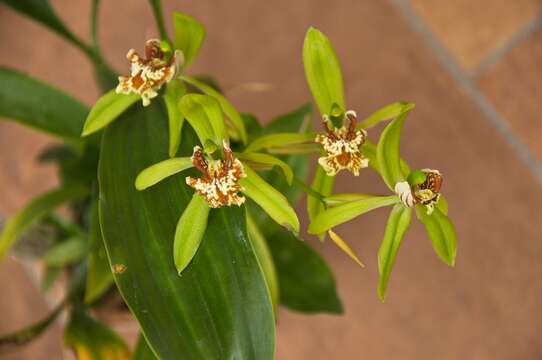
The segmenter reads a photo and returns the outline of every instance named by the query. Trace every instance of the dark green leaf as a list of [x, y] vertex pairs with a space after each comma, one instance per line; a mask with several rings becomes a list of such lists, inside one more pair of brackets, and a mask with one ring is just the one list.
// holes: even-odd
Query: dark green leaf
[[396, 257], [398, 251], [403, 238], [410, 224], [412, 215], [412, 210], [400, 204], [396, 204], [393, 208], [388, 219], [383, 240], [382, 241], [378, 254], [378, 263], [380, 278], [379, 277], [378, 293], [380, 300], [384, 301], [389, 279]]
[[48, 266], [60, 267], [78, 262], [84, 257], [85, 257], [88, 251], [88, 244], [87, 240], [79, 237], [72, 237], [54, 246], [46, 252], [43, 258], [44, 263]]
[[56, 89], [23, 74], [0, 66], [0, 112], [0, 116], [16, 121], [22, 124], [48, 133], [59, 137], [78, 140], [86, 117], [88, 113], [88, 109], [83, 104], [62, 92]]
[[148, 345], [147, 342], [142, 334], [139, 337], [134, 354], [133, 359], [134, 360], [159, 360]]
[[[237, 207], [214, 209], [210, 215], [206, 235], [190, 266], [179, 276], [174, 265], [172, 251], [176, 224], [192, 195], [181, 176], [173, 176], [142, 192], [136, 190], [132, 184], [140, 170], [167, 157], [167, 121], [157, 102], [146, 108], [132, 109], [106, 129], [103, 140], [100, 164], [100, 215], [104, 239], [117, 284], [124, 299], [138, 320], [153, 351], [163, 359], [272, 359], [274, 352], [274, 323], [272, 306], [263, 276], [246, 234], [244, 209]], [[193, 134], [181, 140], [181, 154], [191, 152]], [[192, 131], [188, 126], [182, 132]]]
[[282, 230], [267, 237], [268, 245], [271, 251], [277, 271], [280, 290], [280, 303], [294, 310], [307, 313], [326, 312], [336, 314], [341, 314], [343, 310], [341, 302], [336, 291], [335, 281], [332, 273], [327, 265], [317, 252], [312, 249], [307, 243], [297, 238], [287, 231]]

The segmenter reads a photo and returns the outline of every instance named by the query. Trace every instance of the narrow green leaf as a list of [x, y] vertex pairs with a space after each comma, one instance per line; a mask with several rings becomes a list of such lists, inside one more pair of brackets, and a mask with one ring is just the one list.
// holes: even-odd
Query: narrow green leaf
[[37, 338], [46, 330], [50, 327], [62, 312], [65, 302], [58, 305], [43, 319], [29, 326], [15, 332], [5, 335], [0, 336], [0, 353], [4, 353], [16, 347], [25, 345]]
[[43, 261], [48, 266], [60, 267], [77, 262], [84, 258], [88, 252], [88, 244], [87, 240], [79, 237], [73, 237], [62, 242], [54, 246], [44, 254]]
[[173, 158], [176, 154], [179, 147], [182, 128], [184, 121], [184, 117], [179, 108], [180, 100], [185, 93], [186, 95], [186, 88], [183, 82], [177, 79], [171, 81], [167, 86], [164, 95], [164, 100], [167, 109], [169, 124], [169, 156]]
[[138, 339], [133, 357], [133, 360], [159, 360], [153, 352], [151, 348], [149, 346], [143, 335], [144, 334], [141, 334]]
[[0, 117], [4, 117], [52, 135], [73, 140], [78, 140], [86, 117], [89, 111], [87, 107], [78, 101], [62, 92], [46, 84], [31, 78], [21, 73], [0, 66], [0, 113]]
[[247, 232], [257, 258], [264, 274], [274, 308], [276, 313], [279, 302], [279, 285], [276, 271], [272, 256], [264, 236], [248, 212], [247, 214]]
[[181, 274], [191, 261], [199, 248], [207, 227], [208, 217], [210, 211], [210, 207], [204, 198], [195, 192], [190, 202], [182, 214], [176, 228], [173, 250], [175, 265], [179, 274]]
[[64, 332], [64, 342], [66, 346], [73, 348], [76, 354], [78, 359], [93, 360], [127, 360], [131, 359], [131, 354], [129, 349], [120, 336], [115, 333], [112, 329], [92, 318], [79, 309], [73, 309], [69, 322]]
[[409, 111], [403, 113], [388, 124], [382, 133], [377, 146], [377, 156], [378, 168], [383, 179], [389, 188], [393, 191], [396, 183], [405, 180], [407, 174], [403, 173], [400, 155], [400, 138], [403, 125]]
[[202, 24], [196, 20], [184, 14], [177, 12], [173, 12], [173, 23], [175, 34], [174, 47], [182, 51], [185, 59], [183, 66], [184, 69], [190, 65], [197, 55], [206, 35], [205, 30]]
[[334, 227], [344, 223], [358, 216], [378, 208], [396, 204], [400, 202], [397, 196], [378, 196], [359, 200], [346, 203], [327, 209], [319, 213], [311, 222], [308, 228], [308, 232], [311, 234], [320, 234]]
[[270, 150], [275, 148], [279, 148], [286, 147], [291, 145], [309, 143], [314, 143], [315, 134], [311, 133], [273, 133], [275, 134], [264, 135], [259, 137], [254, 140], [246, 147], [245, 152], [255, 152], [263, 149]]
[[322, 257], [306, 243], [285, 230], [281, 230], [266, 236], [277, 270], [281, 304], [293, 310], [306, 313], [324, 312], [334, 314], [342, 314], [343, 307], [337, 293], [334, 277], [328, 266]]
[[41, 195], [33, 200], [25, 207], [14, 215], [6, 224], [0, 236], [0, 261], [3, 259], [9, 249], [18, 238], [28, 229], [45, 215], [52, 211], [59, 206], [65, 203], [76, 200], [83, 197], [88, 194], [88, 189], [79, 185], [69, 185], [51, 191]]
[[190, 157], [183, 157], [181, 158], [173, 158], [162, 161], [148, 167], [139, 173], [135, 182], [135, 186], [137, 190], [143, 190], [159, 182], [168, 177], [190, 168], [193, 167], [192, 160]]
[[441, 260], [450, 266], [454, 266], [455, 264], [457, 241], [457, 237], [455, 229], [449, 218], [437, 207], [434, 210], [431, 215], [427, 215], [425, 206], [420, 205], [416, 205], [416, 211], [418, 219], [423, 223], [434, 248], [435, 251]]
[[88, 259], [88, 267], [86, 281], [85, 295], [84, 300], [85, 304], [91, 304], [102, 296], [110, 287], [114, 282], [112, 273], [103, 241], [100, 227], [98, 209], [98, 204], [96, 203], [92, 205], [91, 214], [91, 222], [89, 232], [89, 239], [90, 253]]
[[339, 194], [334, 194], [329, 196], [324, 199], [325, 203], [330, 206], [334, 206], [339, 204], [360, 200], [374, 197], [376, 196], [371, 194], [353, 193], [337, 193]]
[[216, 90], [203, 82], [192, 77], [186, 76], [181, 76], [181, 79], [194, 86], [204, 93], [216, 99], [219, 103], [223, 111], [231, 122], [233, 126], [233, 128], [237, 131], [242, 142], [245, 144], [247, 143], [247, 135], [244, 123], [240, 115], [232, 104], [221, 94]]
[[328, 38], [318, 30], [311, 27], [308, 31], [304, 40], [303, 53], [303, 60], [306, 78], [310, 89], [321, 114], [325, 114], [329, 115], [334, 105], [338, 106], [343, 111], [345, 110], [343, 82], [341, 68], [335, 52]]
[[[333, 190], [335, 178], [334, 176], [328, 176], [325, 172], [321, 166], [317, 166], [311, 188], [325, 197], [330, 196]], [[309, 219], [312, 222], [321, 212], [325, 210], [325, 205], [321, 200], [316, 198], [312, 196], [307, 196], [307, 208]], [[325, 231], [321, 231], [323, 232], [317, 234], [322, 242], [325, 237]]]
[[[103, 133], [99, 173], [100, 189], [100, 217], [105, 244], [118, 289], [140, 325], [150, 346], [160, 359], [273, 359], [275, 338], [273, 310], [263, 275], [246, 234], [244, 207], [230, 207], [213, 210], [210, 214], [205, 238], [189, 267], [179, 276], [176, 270], [172, 253], [176, 223], [193, 195], [189, 189], [172, 176], [144, 192], [137, 191], [133, 185], [136, 176], [142, 169], [167, 157], [167, 120], [161, 102], [153, 102], [149, 107], [124, 114]], [[184, 126], [180, 153], [190, 153], [195, 136], [192, 128]]]
[[57, 15], [50, 5], [48, 0], [0, 0], [0, 3], [3, 3], [21, 13], [32, 18], [46, 26], [77, 46], [80, 47], [85, 47], [77, 37], [71, 32]]
[[112, 122], [138, 100], [140, 99], [139, 95], [135, 93], [125, 94], [117, 94], [114, 88], [97, 100], [87, 117], [85, 122], [81, 136], [87, 136], [100, 130]]
[[396, 256], [403, 238], [411, 222], [412, 214], [412, 210], [400, 204], [396, 204], [393, 208], [389, 216], [385, 231], [384, 237], [380, 246], [378, 254], [378, 266], [380, 275], [378, 289], [378, 294], [381, 301], [384, 301], [390, 275], [395, 262]]
[[378, 124], [378, 123], [392, 119], [400, 115], [405, 112], [409, 111], [415, 107], [415, 103], [403, 102], [394, 102], [383, 107], [378, 110], [365, 119], [358, 123], [357, 128], [367, 129], [372, 127]]
[[200, 141], [206, 148], [209, 152], [213, 152], [215, 148], [211, 147], [207, 148], [207, 145], [210, 140], [217, 147], [221, 147], [224, 140], [228, 139], [223, 116], [219, 103], [213, 97], [197, 94], [189, 94], [182, 97], [180, 106], [181, 111], [197, 134]]
[[246, 178], [242, 178], [239, 182], [244, 189], [243, 193], [253, 200], [257, 204], [277, 223], [295, 234], [298, 234], [300, 225], [295, 211], [284, 196], [264, 180], [254, 171], [245, 165]]
[[268, 166], [272, 167], [275, 166], [279, 167], [283, 173], [289, 185], [292, 183], [293, 176], [293, 172], [289, 165], [283, 161], [276, 157], [268, 154], [263, 153], [251, 152], [244, 152], [242, 153], [236, 153], [236, 155], [239, 159], [247, 161], [253, 164]]

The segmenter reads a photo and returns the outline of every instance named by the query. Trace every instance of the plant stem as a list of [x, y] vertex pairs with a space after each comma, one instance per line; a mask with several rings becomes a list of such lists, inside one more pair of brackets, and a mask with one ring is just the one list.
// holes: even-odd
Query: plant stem
[[161, 39], [169, 42], [169, 40], [164, 21], [162, 13], [162, 8], [161, 1], [159, 0], [149, 0], [153, 13], [159, 32]]
[[292, 183], [292, 185], [296, 186], [299, 188], [308, 195], [313, 197], [317, 199], [323, 203], [326, 208], [328, 206], [327, 205], [325, 201], [325, 197], [321, 194], [305, 184], [305, 183], [296, 176], [294, 175]]

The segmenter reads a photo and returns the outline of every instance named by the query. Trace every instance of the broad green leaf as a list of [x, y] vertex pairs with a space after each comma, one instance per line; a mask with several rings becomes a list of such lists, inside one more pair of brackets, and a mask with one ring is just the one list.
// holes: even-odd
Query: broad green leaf
[[114, 88], [100, 98], [94, 105], [86, 119], [81, 136], [87, 136], [100, 130], [105, 127], [116, 119], [131, 106], [141, 98], [137, 93], [123, 94], [117, 94]]
[[403, 238], [411, 222], [412, 214], [412, 209], [406, 207], [401, 204], [397, 204], [393, 208], [389, 216], [386, 227], [384, 236], [378, 252], [378, 265], [380, 277], [379, 276], [378, 294], [381, 301], [384, 301], [390, 275], [395, 262], [396, 256]]
[[400, 154], [400, 138], [403, 125], [409, 111], [403, 113], [388, 124], [382, 133], [377, 146], [377, 157], [378, 167], [380, 174], [387, 185], [393, 192], [396, 182], [405, 181], [406, 175], [402, 170]]
[[45, 253], [43, 259], [45, 265], [50, 266], [60, 267], [78, 262], [85, 257], [89, 249], [87, 240], [79, 237], [73, 237], [62, 242], [54, 246]]
[[308, 228], [308, 232], [311, 234], [320, 234], [334, 227], [353, 219], [358, 216], [381, 207], [393, 205], [399, 203], [400, 201], [397, 196], [378, 196], [345, 203], [325, 210], [319, 213], [311, 222]]
[[[272, 360], [274, 353], [274, 321], [272, 305], [262, 272], [246, 234], [244, 208], [235, 206], [215, 209], [210, 214], [206, 234], [190, 266], [179, 276], [175, 268], [172, 252], [176, 224], [192, 196], [192, 191], [175, 177], [171, 177], [141, 193], [132, 186], [139, 171], [167, 157], [167, 119], [159, 101], [147, 107], [129, 111], [107, 128], [103, 135], [99, 174], [100, 186], [100, 216], [105, 245], [117, 285], [123, 298], [138, 321], [153, 352], [161, 359], [253, 359]], [[190, 127], [184, 126], [180, 152], [184, 154], [191, 152], [195, 135]]]
[[184, 69], [189, 66], [197, 55], [202, 44], [206, 34], [203, 25], [196, 20], [184, 14], [177, 12], [173, 12], [173, 23], [175, 34], [174, 47], [182, 51], [185, 59], [183, 66]]
[[[219, 103], [212, 97], [206, 95], [194, 94], [189, 94], [182, 97], [180, 106], [181, 111], [197, 134], [201, 142], [206, 148], [209, 141], [218, 147], [222, 146], [223, 141], [228, 141], [228, 137], [221, 109]], [[209, 152], [214, 152], [213, 147], [209, 147]]]
[[63, 302], [56, 306], [46, 317], [31, 325], [17, 331], [0, 337], [0, 354], [7, 352], [17, 346], [22, 346], [27, 344], [39, 336], [52, 325], [62, 312], [65, 302]]
[[329, 196], [324, 199], [325, 203], [330, 206], [334, 206], [339, 204], [360, 200], [374, 197], [376, 196], [371, 194], [353, 193], [337, 193], [339, 194], [334, 194]]
[[223, 111], [231, 122], [235, 130], [237, 131], [242, 142], [246, 144], [247, 140], [247, 135], [244, 123], [240, 115], [232, 104], [221, 94], [216, 90], [203, 82], [192, 77], [186, 76], [181, 76], [181, 79], [186, 82], [197, 88], [204, 93], [216, 99], [219, 103]]
[[195, 192], [190, 202], [180, 217], [179, 221], [176, 228], [173, 248], [173, 252], [176, 268], [179, 274], [187, 267], [197, 252], [204, 237], [207, 226], [209, 213], [211, 209], [205, 198]]
[[85, 294], [84, 301], [87, 305], [92, 303], [99, 298], [110, 288], [114, 281], [111, 269], [103, 241], [99, 222], [98, 203], [92, 204], [89, 237], [90, 253], [88, 259], [88, 267], [86, 281]]
[[142, 334], [141, 334], [138, 339], [133, 357], [133, 360], [159, 360], [155, 355]]
[[333, 231], [332, 230], [328, 230], [328, 232], [329, 236], [336, 245], [361, 267], [365, 267], [365, 266], [348, 244], [337, 234]]
[[264, 149], [271, 151], [276, 148], [280, 148], [287, 147], [293, 145], [308, 143], [314, 143], [315, 134], [310, 133], [273, 133], [275, 134], [264, 135], [255, 139], [246, 147], [245, 152], [255, 152]]
[[318, 30], [311, 27], [308, 31], [304, 40], [303, 53], [303, 60], [306, 78], [310, 89], [321, 114], [325, 114], [329, 115], [334, 105], [338, 106], [343, 111], [345, 110], [344, 95], [344, 89], [341, 68], [335, 52], [328, 38]]
[[186, 92], [186, 88], [183, 82], [177, 79], [168, 83], [164, 96], [164, 101], [166, 105], [168, 115], [169, 127], [169, 156], [173, 158], [176, 154], [179, 147], [182, 128], [184, 121], [184, 117], [179, 108], [180, 99]]
[[139, 173], [135, 182], [135, 186], [137, 190], [143, 190], [158, 183], [168, 177], [190, 168], [193, 166], [191, 157], [184, 157], [180, 158], [173, 158], [162, 161], [148, 167]]
[[457, 237], [455, 229], [449, 218], [437, 207], [434, 210], [431, 215], [427, 215], [426, 208], [422, 205], [416, 205], [416, 211], [418, 219], [423, 223], [435, 251], [442, 261], [443, 261], [450, 266], [454, 266], [455, 264], [457, 241]]
[[293, 177], [293, 172], [289, 165], [283, 161], [276, 157], [268, 154], [263, 153], [251, 152], [244, 152], [236, 154], [239, 159], [244, 160], [251, 163], [251, 165], [254, 164], [266, 166], [271, 168], [275, 166], [279, 167], [283, 173], [288, 183], [291, 184]]
[[257, 173], [245, 165], [244, 167], [247, 177], [240, 179], [239, 183], [243, 188], [243, 193], [253, 200], [259, 206], [277, 223], [295, 234], [298, 234], [300, 225], [295, 211], [284, 196], [261, 178]]
[[92, 318], [79, 309], [74, 309], [71, 314], [69, 322], [64, 332], [64, 344], [72, 348], [77, 355], [77, 359], [92, 360], [127, 360], [131, 359], [131, 353], [121, 337], [115, 333], [112, 329]]
[[63, 138], [78, 140], [86, 117], [89, 110], [80, 102], [60, 91], [46, 84], [31, 78], [23, 74], [0, 66], [0, 113], [0, 117], [4, 117], [35, 129]]
[[82, 198], [88, 194], [88, 189], [79, 185], [71, 185], [59, 188], [46, 193], [34, 199], [25, 207], [18, 212], [11, 218], [6, 223], [0, 236], [0, 261], [3, 259], [9, 249], [18, 238], [28, 229], [32, 226], [44, 216], [58, 207], [68, 202]]
[[[334, 176], [328, 176], [325, 172], [321, 166], [317, 166], [311, 187], [315, 191], [326, 197], [332, 194], [335, 178]], [[319, 199], [313, 196], [307, 195], [307, 208], [309, 219], [312, 222], [321, 212], [325, 210], [325, 206], [323, 202]], [[319, 239], [323, 241], [325, 236], [325, 231], [321, 231], [323, 232], [318, 233]]]
[[285, 230], [281, 230], [266, 236], [273, 258], [277, 272], [280, 291], [280, 300], [281, 304], [293, 310], [308, 313], [324, 312], [334, 314], [342, 314], [343, 308], [337, 293], [333, 274], [321, 256], [306, 243]]
[[247, 212], [247, 232], [257, 258], [260, 265], [265, 276], [266, 281], [275, 312], [278, 307], [279, 299], [279, 285], [276, 271], [272, 256], [267, 244], [265, 237], [249, 214]]
[[394, 102], [383, 107], [378, 110], [365, 119], [358, 123], [357, 128], [367, 129], [376, 125], [381, 122], [389, 120], [394, 118], [400, 115], [405, 112], [409, 111], [415, 107], [415, 103], [401, 102]]
[[77, 46], [82, 47], [83, 45], [65, 25], [62, 21], [56, 14], [52, 7], [50, 5], [48, 0], [0, 0], [0, 3], [3, 3], [11, 7], [17, 11], [30, 17], [48, 27], [62, 36]]

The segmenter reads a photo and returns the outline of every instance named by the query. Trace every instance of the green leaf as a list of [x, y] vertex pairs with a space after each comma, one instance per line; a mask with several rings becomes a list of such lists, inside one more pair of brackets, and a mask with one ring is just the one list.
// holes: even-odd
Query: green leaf
[[308, 232], [311, 234], [320, 234], [334, 227], [344, 223], [358, 216], [378, 208], [396, 204], [400, 202], [397, 196], [378, 196], [345, 203], [325, 210], [319, 213], [311, 222], [308, 228]]
[[98, 204], [96, 203], [92, 205], [91, 214], [91, 221], [89, 233], [89, 237], [90, 253], [88, 259], [88, 267], [86, 281], [85, 295], [84, 300], [85, 304], [91, 304], [98, 299], [110, 288], [114, 281], [110, 265], [107, 256], [101, 233], [98, 210]]
[[194, 86], [204, 93], [216, 99], [219, 103], [223, 111], [231, 122], [234, 128], [238, 133], [241, 140], [245, 145], [247, 141], [247, 135], [244, 123], [240, 115], [232, 104], [221, 94], [216, 90], [203, 82], [192, 77], [186, 76], [181, 76], [181, 79]]
[[[332, 194], [335, 178], [334, 176], [328, 176], [325, 172], [321, 166], [317, 166], [311, 187], [315, 191], [326, 197]], [[307, 208], [309, 219], [312, 222], [321, 212], [325, 210], [325, 206], [323, 202], [319, 199], [313, 196], [307, 196]], [[325, 235], [325, 231], [321, 231], [323, 232], [316, 234], [319, 236], [320, 240], [324, 240]]]
[[383, 107], [373, 113], [368, 117], [361, 121], [357, 126], [358, 129], [367, 129], [372, 127], [376, 125], [381, 122], [389, 120], [395, 118], [405, 112], [409, 111], [415, 107], [415, 103], [401, 102], [394, 102]]
[[412, 214], [412, 210], [400, 204], [396, 204], [393, 208], [389, 216], [385, 231], [384, 237], [380, 246], [378, 253], [378, 265], [380, 277], [379, 279], [378, 292], [379, 298], [384, 301], [388, 284], [392, 269], [394, 265], [397, 253], [403, 238], [411, 222]]
[[254, 140], [246, 147], [245, 152], [255, 152], [260, 150], [265, 149], [271, 152], [276, 148], [280, 148], [285, 147], [292, 145], [308, 143], [314, 143], [315, 135], [311, 133], [273, 133], [275, 134], [264, 135], [259, 137]]
[[181, 158], [173, 158], [162, 161], [148, 167], [139, 173], [135, 182], [135, 186], [137, 190], [143, 190], [156, 184], [166, 178], [189, 168], [193, 167], [192, 161], [191, 157], [183, 157]]
[[449, 218], [437, 207], [434, 210], [431, 215], [427, 215], [426, 208], [422, 205], [416, 205], [416, 211], [418, 219], [423, 223], [430, 239], [432, 242], [433, 247], [440, 259], [450, 266], [454, 266], [455, 264], [457, 241], [457, 237], [455, 229]]
[[84, 47], [80, 40], [75, 37], [56, 14], [47, 0], [0, 0], [0, 3], [3, 3], [17, 11], [30, 17], [48, 27], [62, 36], [69, 41], [79, 47]]
[[64, 269], [57, 267], [45, 266], [43, 272], [41, 279], [41, 291], [45, 293], [49, 291], [56, 281]]
[[327, 197], [324, 200], [325, 203], [330, 206], [333, 206], [349, 202], [375, 197], [376, 196], [371, 194], [353, 193], [337, 193], [339, 194], [334, 194]]
[[[103, 136], [99, 175], [100, 185], [100, 216], [104, 240], [118, 289], [138, 321], [152, 350], [162, 359], [252, 359], [272, 360], [274, 352], [274, 322], [272, 305], [263, 275], [246, 234], [244, 207], [215, 208], [210, 214], [206, 234], [190, 266], [179, 277], [173, 260], [172, 251], [176, 224], [192, 196], [190, 189], [173, 176], [141, 193], [133, 185], [136, 176], [140, 170], [167, 157], [167, 121], [158, 101], [147, 107], [129, 111], [107, 128]], [[190, 127], [184, 127], [180, 152], [185, 153], [191, 151], [191, 141], [195, 135]]]
[[182, 128], [184, 121], [184, 117], [179, 108], [179, 102], [183, 95], [186, 94], [186, 88], [183, 82], [177, 79], [168, 83], [163, 97], [167, 109], [169, 124], [169, 156], [173, 158], [176, 154], [179, 147]]
[[114, 88], [101, 97], [94, 105], [87, 117], [84, 126], [81, 136], [87, 136], [102, 129], [112, 122], [117, 118], [138, 100], [141, 98], [137, 93], [123, 94], [117, 94]]
[[445, 197], [441, 194], [436, 205], [436, 206], [444, 215], [448, 215], [448, 203]]
[[311, 103], [307, 103], [289, 112], [272, 119], [263, 130], [263, 135], [282, 133], [300, 132], [305, 133], [309, 127], [311, 119], [312, 109]]
[[404, 174], [401, 166], [400, 149], [400, 138], [403, 125], [409, 111], [403, 113], [388, 124], [382, 133], [377, 146], [377, 159], [379, 172], [388, 187], [393, 191], [396, 183], [398, 182], [405, 181], [405, 179], [408, 174]]
[[253, 200], [259, 206], [277, 223], [295, 234], [299, 234], [299, 221], [294, 210], [283, 195], [266, 182], [254, 171], [245, 165], [244, 167], [247, 177], [240, 179], [239, 183], [244, 188], [243, 193]]
[[223, 116], [219, 103], [213, 97], [197, 94], [189, 94], [182, 97], [180, 105], [181, 111], [197, 134], [201, 142], [209, 152], [213, 152], [216, 148], [212, 146], [206, 146], [210, 140], [216, 147], [221, 147], [224, 140], [228, 139]]
[[0, 337], [0, 353], [4, 353], [18, 346], [22, 346], [27, 344], [38, 337], [51, 326], [62, 312], [65, 302], [60, 303], [55, 309], [43, 319], [29, 326], [17, 331]]
[[93, 360], [127, 360], [131, 359], [131, 354], [129, 349], [120, 336], [119, 336], [108, 327], [92, 318], [79, 309], [73, 309], [69, 322], [64, 332], [64, 342], [66, 346], [73, 348], [76, 354], [78, 359]]
[[79, 237], [73, 237], [62, 242], [54, 246], [44, 254], [43, 261], [48, 266], [60, 267], [78, 262], [88, 254], [88, 244], [87, 240]]
[[237, 158], [244, 160], [252, 165], [254, 164], [258, 165], [271, 168], [275, 166], [279, 167], [283, 173], [289, 185], [292, 183], [293, 176], [293, 172], [289, 165], [283, 161], [276, 157], [268, 154], [262, 153], [252, 152], [248, 153], [244, 152], [242, 153], [236, 153]]
[[278, 307], [279, 299], [279, 285], [276, 271], [272, 256], [267, 244], [265, 237], [249, 214], [247, 212], [247, 232], [257, 258], [263, 273], [265, 276], [266, 281], [275, 312]]
[[176, 228], [173, 250], [175, 265], [179, 274], [187, 267], [195, 255], [200, 246], [206, 230], [210, 208], [205, 198], [195, 192], [190, 202], [182, 214]]
[[338, 106], [343, 111], [345, 110], [344, 95], [344, 89], [341, 68], [335, 52], [328, 38], [318, 30], [311, 27], [308, 31], [304, 40], [303, 53], [303, 60], [306, 78], [310, 89], [321, 114], [325, 114], [329, 115], [334, 105]]
[[155, 355], [142, 334], [141, 334], [138, 339], [133, 357], [133, 360], [159, 360]]
[[8, 250], [13, 244], [25, 231], [31, 227], [45, 215], [52, 211], [59, 206], [68, 202], [76, 200], [85, 196], [88, 194], [88, 189], [79, 185], [69, 185], [48, 192], [34, 199], [25, 207], [18, 212], [6, 223], [0, 236], [0, 261], [4, 258]]
[[197, 55], [206, 35], [205, 30], [202, 24], [196, 20], [184, 14], [177, 12], [173, 12], [173, 24], [175, 33], [174, 48], [181, 50], [183, 53], [185, 61], [183, 65], [183, 69], [189, 66]]
[[78, 101], [62, 92], [46, 84], [31, 78], [23, 74], [0, 66], [0, 112], [0, 116], [10, 119], [35, 129], [63, 138], [74, 140], [79, 140], [85, 118], [88, 113], [88, 108]]
[[325, 312], [335, 314], [342, 314], [343, 308], [337, 293], [333, 275], [323, 258], [306, 243], [285, 230], [281, 230], [271, 235], [266, 236], [273, 258], [277, 272], [280, 289], [280, 303], [293, 310], [309, 313]]

